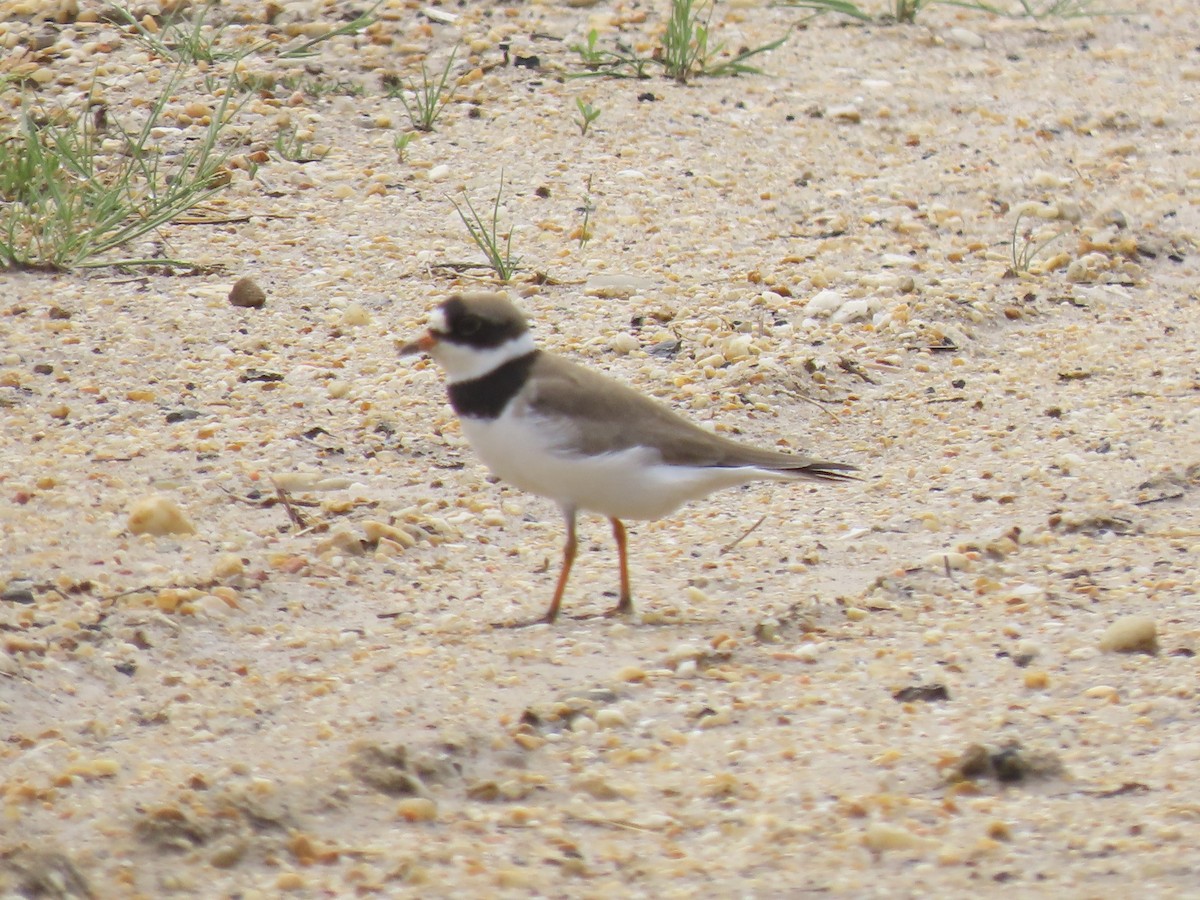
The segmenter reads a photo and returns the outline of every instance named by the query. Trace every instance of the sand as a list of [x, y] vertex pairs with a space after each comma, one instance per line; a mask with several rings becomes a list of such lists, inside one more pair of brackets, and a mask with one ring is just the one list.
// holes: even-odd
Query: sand
[[[1156, 897], [1194, 892], [1200, 825], [1196, 691], [1200, 326], [1197, 308], [1199, 16], [1183, 0], [1143, 3], [1139, 15], [1011, 19], [935, 4], [909, 25], [867, 24], [749, 1], [718, 6], [711, 33], [733, 51], [789, 36], [753, 76], [578, 78], [585, 36], [649, 56], [664, 25], [661, 4], [419, 6], [386, 0], [369, 30], [320, 42], [305, 60], [279, 53], [364, 11], [341, 3], [286, 3], [268, 27], [261, 4], [232, 0], [208, 13], [218, 49], [276, 42], [240, 61], [241, 76], [263, 78], [227, 126], [229, 187], [179, 221], [114, 255], [182, 259], [191, 265], [0, 272], [0, 797], [0, 884], [6, 897], [606, 896]], [[657, 523], [630, 523], [634, 619], [577, 619], [516, 631], [491, 625], [541, 613], [552, 590], [564, 528], [554, 503], [494, 484], [464, 442], [433, 364], [397, 356], [433, 306], [455, 290], [504, 289], [529, 313], [542, 346], [608, 372], [723, 434], [858, 465], [864, 480], [843, 486], [761, 484], [718, 494]], [[75, 109], [93, 84], [112, 121], [138, 124], [175, 64], [90, 5], [30, 2], [0, 11], [1, 71], [21, 75], [0, 94], [6, 134], [24, 110]], [[170, 152], [202, 136], [234, 62], [185, 64], [154, 137]], [[596, 613], [613, 603], [616, 552], [603, 518], [585, 518], [566, 614]], [[396, 151], [411, 123], [384, 80], [440, 70], [453, 46], [460, 87], [433, 127]], [[507, 286], [483, 267], [451, 200], [489, 214], [503, 177], [498, 219], [521, 266]], [[266, 294], [261, 308], [231, 306], [230, 289], [247, 276]], [[576, 99], [602, 110], [583, 135]]]

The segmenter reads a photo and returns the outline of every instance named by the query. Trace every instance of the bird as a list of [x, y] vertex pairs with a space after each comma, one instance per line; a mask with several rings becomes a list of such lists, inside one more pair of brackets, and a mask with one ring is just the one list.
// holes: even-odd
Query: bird
[[607, 516], [618, 549], [619, 602], [603, 616], [628, 616], [634, 609], [628, 568], [626, 520], [654, 520], [712, 492], [758, 480], [837, 482], [856, 480], [856, 466], [744, 444], [703, 429], [665, 405], [604, 374], [536, 346], [526, 316], [502, 293], [480, 291], [452, 294], [430, 313], [425, 333], [398, 348], [400, 355], [428, 354], [445, 374], [449, 402], [471, 447], [498, 479], [558, 503], [567, 526], [560, 570], [549, 607], [541, 617], [506, 627], [556, 622], [577, 550], [576, 523], [580, 510]]

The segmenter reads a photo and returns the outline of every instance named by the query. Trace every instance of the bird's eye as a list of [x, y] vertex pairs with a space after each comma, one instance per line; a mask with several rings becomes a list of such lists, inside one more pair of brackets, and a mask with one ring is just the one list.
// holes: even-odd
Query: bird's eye
[[481, 319], [473, 315], [469, 315], [463, 317], [458, 323], [456, 329], [458, 333], [464, 336], [470, 336], [476, 334], [481, 330], [483, 323]]

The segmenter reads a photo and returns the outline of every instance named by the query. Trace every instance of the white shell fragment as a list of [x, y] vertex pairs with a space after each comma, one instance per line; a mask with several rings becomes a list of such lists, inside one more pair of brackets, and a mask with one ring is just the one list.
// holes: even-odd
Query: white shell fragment
[[151, 495], [136, 501], [130, 509], [127, 520], [127, 527], [131, 533], [160, 536], [174, 534], [194, 534], [196, 529], [184, 512], [174, 501], [160, 495]]

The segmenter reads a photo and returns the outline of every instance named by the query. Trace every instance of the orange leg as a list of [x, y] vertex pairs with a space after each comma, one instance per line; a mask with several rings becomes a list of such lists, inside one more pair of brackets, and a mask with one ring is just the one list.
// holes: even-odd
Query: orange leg
[[562, 564], [559, 576], [551, 603], [545, 615], [538, 621], [553, 624], [556, 619], [560, 610], [561, 602], [575, 558], [577, 549], [576, 526], [576, 511], [572, 509], [564, 509], [564, 517], [566, 521], [566, 538], [564, 543]]
[[627, 558], [627, 536], [625, 527], [621, 521], [615, 518], [610, 518], [614, 537], [617, 545], [619, 561], [620, 583], [620, 591], [618, 604], [604, 614], [608, 617], [627, 615], [632, 613], [633, 608]]

